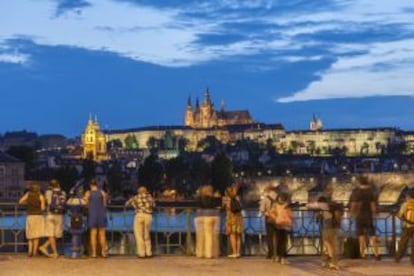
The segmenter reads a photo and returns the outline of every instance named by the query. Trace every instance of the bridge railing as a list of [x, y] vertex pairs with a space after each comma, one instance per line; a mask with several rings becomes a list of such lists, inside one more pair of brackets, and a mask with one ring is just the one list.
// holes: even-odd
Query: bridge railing
[[[193, 255], [195, 251], [195, 229], [194, 225], [195, 207], [157, 207], [154, 211], [151, 232], [151, 236], [154, 254], [162, 255], [178, 254], [185, 255]], [[288, 255], [311, 255], [320, 254], [322, 247], [322, 242], [320, 236], [320, 224], [314, 211], [301, 208], [294, 208], [294, 226], [289, 235], [288, 244]], [[109, 205], [107, 215], [108, 222], [107, 231], [107, 237], [110, 254], [130, 255], [135, 254], [135, 242], [133, 230], [134, 211], [121, 205]], [[25, 236], [25, 229], [26, 213], [24, 207], [11, 203], [0, 203], [0, 252], [23, 252], [27, 243]], [[264, 255], [267, 250], [264, 219], [257, 209], [244, 209], [243, 213], [244, 231], [242, 238], [242, 249], [244, 255]], [[382, 254], [394, 254], [401, 232], [401, 222], [395, 215], [393, 211], [385, 210], [378, 213], [375, 222], [380, 249]], [[355, 224], [349, 213], [346, 210], [339, 235], [339, 244], [343, 244], [343, 240], [348, 237], [355, 237]], [[220, 246], [222, 254], [226, 255], [229, 249], [229, 245], [225, 233], [225, 213], [222, 213], [220, 227]], [[67, 213], [65, 217], [64, 238], [60, 243], [67, 249], [70, 242], [70, 217]], [[85, 229], [85, 240], [87, 240], [87, 234]]]

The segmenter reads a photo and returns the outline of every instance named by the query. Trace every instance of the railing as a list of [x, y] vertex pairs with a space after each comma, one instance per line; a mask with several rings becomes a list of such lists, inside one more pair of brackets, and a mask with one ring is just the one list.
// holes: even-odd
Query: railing
[[[193, 255], [195, 250], [195, 230], [194, 226], [195, 208], [191, 207], [159, 207], [154, 210], [151, 233], [154, 253], [158, 255], [169, 255], [173, 254], [188, 255]], [[288, 255], [311, 255], [320, 254], [322, 247], [320, 236], [320, 226], [314, 211], [294, 207], [294, 226], [289, 236], [288, 249]], [[134, 214], [133, 210], [120, 206], [112, 206], [108, 207], [108, 219], [107, 236], [110, 254], [130, 255], [135, 254], [135, 244], [133, 232], [133, 226]], [[5, 203], [0, 203], [0, 252], [21, 252], [25, 250], [26, 243], [25, 236], [25, 212], [24, 208], [15, 204]], [[242, 250], [244, 255], [264, 255], [267, 250], [266, 245], [264, 220], [257, 209], [243, 210], [244, 229]], [[376, 218], [376, 230], [381, 253], [386, 255], [394, 253], [401, 233], [401, 221], [390, 211], [381, 211]], [[348, 212], [345, 212], [340, 231], [340, 241], [349, 236], [354, 236], [355, 226]], [[221, 252], [227, 254], [229, 246], [224, 232], [225, 224], [225, 215], [224, 212], [221, 216], [220, 240]], [[67, 248], [70, 241], [70, 216], [65, 214], [65, 235], [61, 245]]]

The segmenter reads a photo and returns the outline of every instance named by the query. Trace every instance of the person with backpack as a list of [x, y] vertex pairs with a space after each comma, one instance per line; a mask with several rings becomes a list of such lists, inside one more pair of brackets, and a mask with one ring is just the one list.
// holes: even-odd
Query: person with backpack
[[[39, 247], [41, 253], [48, 257], [55, 258], [59, 256], [57, 249], [56, 243], [56, 239], [62, 238], [63, 234], [64, 222], [64, 212], [66, 200], [66, 193], [61, 190], [60, 183], [54, 179], [50, 181], [48, 190], [45, 193], [45, 197], [47, 205], [47, 212], [45, 220], [45, 236], [47, 237], [47, 241]], [[49, 253], [49, 247], [51, 248], [52, 254]]]
[[231, 186], [226, 189], [225, 194], [223, 198], [223, 204], [226, 211], [226, 234], [229, 236], [232, 252], [228, 257], [231, 258], [240, 258], [241, 238], [243, 231], [243, 223], [242, 210], [240, 200], [237, 194], [238, 190], [236, 186]]
[[154, 205], [154, 201], [151, 195], [146, 188], [142, 186], [138, 188], [138, 193], [133, 197], [126, 202], [124, 206], [133, 206], [135, 210], [134, 227], [134, 232], [136, 244], [136, 251], [138, 258], [152, 257], [151, 241], [150, 232], [151, 225], [152, 219], [152, 214]]
[[85, 206], [87, 206], [88, 214], [88, 225], [90, 232], [90, 243], [91, 251], [90, 253], [92, 258], [96, 258], [97, 254], [97, 241], [99, 240], [101, 251], [101, 256], [105, 258], [107, 257], [107, 251], [106, 234], [105, 230], [107, 225], [106, 209], [107, 201], [107, 194], [103, 190], [99, 189], [96, 181], [92, 180], [90, 184], [90, 190], [85, 193], [84, 198]]
[[314, 210], [318, 212], [318, 217], [320, 220], [321, 233], [321, 237], [323, 242], [322, 259], [322, 266], [325, 267], [337, 270], [339, 269], [338, 264], [338, 231], [340, 228], [343, 215], [344, 211], [342, 204], [333, 202], [324, 196], [320, 196], [316, 202], [311, 202], [306, 204], [306, 208]]
[[270, 215], [270, 211], [274, 202], [276, 201], [277, 195], [276, 191], [271, 187], [270, 186], [266, 188], [264, 192], [265, 192], [260, 201], [260, 213], [264, 216], [265, 222], [265, 227], [267, 239], [266, 239], [268, 250], [266, 257], [268, 259], [272, 259], [274, 256], [274, 245], [276, 238], [276, 231], [271, 219]]
[[363, 176], [359, 178], [359, 187], [355, 190], [351, 196], [351, 214], [355, 217], [356, 225], [356, 230], [359, 241], [360, 253], [361, 258], [366, 259], [366, 235], [368, 235], [373, 251], [375, 258], [377, 261], [381, 260], [381, 256], [379, 250], [377, 242], [376, 231], [374, 225], [374, 220], [377, 212], [376, 211], [377, 200], [372, 186], [367, 177]]
[[285, 265], [289, 264], [287, 257], [287, 245], [288, 231], [292, 230], [293, 224], [293, 213], [289, 205], [289, 195], [283, 192], [278, 195], [276, 200], [269, 211], [269, 215], [275, 229], [276, 239], [276, 251], [277, 261], [281, 264]]
[[27, 205], [26, 230], [26, 237], [28, 241], [28, 257], [37, 256], [38, 252], [39, 240], [43, 235], [44, 223], [43, 212], [45, 209], [46, 204], [45, 199], [40, 190], [40, 184], [34, 183], [29, 186], [29, 191], [22, 196], [19, 201], [19, 205]]
[[[414, 188], [408, 191], [406, 200], [401, 206], [399, 211], [397, 215], [403, 222], [403, 227], [401, 236], [400, 240], [398, 244], [398, 249], [395, 256], [395, 260], [398, 264], [402, 258], [405, 254], [409, 240], [414, 238]], [[414, 266], [414, 252], [411, 252], [411, 262]]]

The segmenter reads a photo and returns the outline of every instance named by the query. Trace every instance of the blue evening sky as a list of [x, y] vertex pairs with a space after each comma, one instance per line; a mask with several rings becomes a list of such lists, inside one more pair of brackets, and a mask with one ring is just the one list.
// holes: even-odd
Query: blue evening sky
[[248, 109], [256, 120], [267, 123], [282, 123], [286, 129], [307, 129], [313, 112], [320, 115], [326, 128], [391, 127], [414, 130], [414, 16], [414, 0], [404, 0], [168, 0], [11, 0], [0, 2], [0, 132], [25, 129], [42, 133], [59, 133], [72, 137], [82, 133], [90, 112], [97, 115], [103, 128], [117, 129], [154, 125], [182, 125], [187, 96], [203, 98], [205, 88], [209, 86], [216, 109], [224, 98], [227, 109]]

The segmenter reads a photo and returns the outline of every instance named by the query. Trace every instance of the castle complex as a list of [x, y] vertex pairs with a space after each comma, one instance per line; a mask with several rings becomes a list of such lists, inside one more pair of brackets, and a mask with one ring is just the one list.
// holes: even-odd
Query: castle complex
[[234, 125], [246, 125], [251, 124], [254, 122], [247, 110], [230, 111], [226, 111], [225, 108], [224, 101], [222, 102], [220, 110], [214, 110], [214, 105], [212, 101], [211, 101], [209, 89], [206, 89], [205, 93], [205, 97], [203, 102], [201, 106], [200, 106], [198, 98], [196, 100], [195, 109], [193, 109], [190, 96], [188, 99], [185, 115], [184, 125], [194, 128], [203, 128], [220, 127]]
[[133, 139], [136, 146], [142, 149], [149, 148], [154, 141], [162, 141], [167, 149], [176, 148], [180, 140], [186, 140], [186, 149], [192, 151], [201, 150], [200, 141], [212, 135], [222, 143], [235, 143], [239, 140], [248, 139], [264, 145], [271, 143], [277, 152], [282, 153], [324, 155], [328, 155], [338, 151], [347, 155], [375, 155], [384, 153], [392, 147], [404, 144], [406, 153], [414, 150], [414, 133], [388, 127], [374, 128], [323, 129], [321, 117], [312, 116], [309, 130], [300, 130], [288, 131], [280, 124], [268, 124], [256, 122], [250, 115], [247, 110], [227, 111], [223, 102], [219, 110], [214, 110], [214, 104], [211, 99], [209, 90], [207, 88], [201, 106], [197, 98], [194, 108], [189, 97], [184, 116], [184, 126], [154, 126], [119, 130], [110, 130], [104, 133], [99, 129], [98, 121], [90, 118], [82, 138], [83, 150], [82, 158], [91, 157], [96, 160], [103, 160], [107, 159], [106, 142], [117, 141], [126, 147], [128, 140]]

